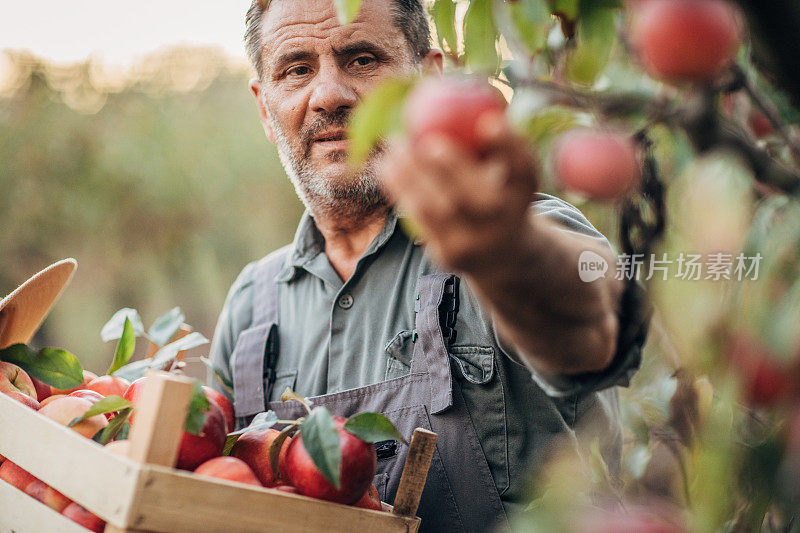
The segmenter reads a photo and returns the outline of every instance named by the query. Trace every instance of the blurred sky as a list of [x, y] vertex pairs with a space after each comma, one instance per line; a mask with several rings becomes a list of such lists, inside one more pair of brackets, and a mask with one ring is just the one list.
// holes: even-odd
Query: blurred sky
[[244, 30], [244, 17], [251, 0], [46, 0], [42, 1], [0, 0], [0, 49], [27, 49], [40, 56], [61, 63], [80, 61], [91, 56], [107, 64], [128, 65], [143, 55], [168, 45], [182, 44], [219, 45], [227, 54], [245, 61], [242, 40]]

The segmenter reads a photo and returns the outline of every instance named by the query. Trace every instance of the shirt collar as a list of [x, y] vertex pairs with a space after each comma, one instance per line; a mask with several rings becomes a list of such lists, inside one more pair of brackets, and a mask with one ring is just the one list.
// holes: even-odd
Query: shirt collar
[[[316, 225], [310, 212], [306, 209], [301, 218], [294, 238], [292, 252], [286, 265], [276, 278], [277, 282], [289, 282], [294, 280], [299, 270], [324, 252], [324, 238]], [[362, 259], [377, 252], [384, 247], [396, 230], [398, 218], [393, 208], [389, 213], [383, 228], [373, 240], [362, 256]]]

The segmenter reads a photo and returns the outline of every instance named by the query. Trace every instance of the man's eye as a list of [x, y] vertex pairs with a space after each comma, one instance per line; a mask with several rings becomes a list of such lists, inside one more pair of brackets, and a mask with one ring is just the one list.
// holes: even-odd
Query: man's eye
[[303, 76], [310, 73], [310, 68], [307, 66], [300, 65], [302, 66], [297, 66], [292, 68], [287, 71], [287, 75], [296, 76]]
[[376, 62], [376, 58], [372, 56], [364, 55], [366, 56], [360, 56], [353, 61], [353, 64], [357, 66], [368, 66]]

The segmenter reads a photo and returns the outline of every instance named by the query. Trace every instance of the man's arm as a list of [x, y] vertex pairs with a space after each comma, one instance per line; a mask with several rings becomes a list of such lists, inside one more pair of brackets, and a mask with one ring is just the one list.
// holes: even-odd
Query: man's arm
[[485, 305], [493, 311], [498, 333], [531, 368], [544, 375], [568, 375], [599, 371], [607, 367], [615, 353], [619, 325], [618, 310], [622, 284], [611, 275], [586, 284], [578, 277], [578, 258], [583, 251], [592, 250], [612, 265], [616, 263], [606, 242], [567, 230], [545, 217], [534, 217], [529, 207], [538, 186], [535, 162], [526, 141], [513, 133], [503, 118], [492, 116], [483, 118], [478, 126], [488, 149], [482, 158], [468, 153], [445, 138], [430, 136], [417, 143], [397, 145], [387, 157], [384, 168], [384, 183], [390, 193], [424, 228], [427, 249], [440, 264], [465, 276]]

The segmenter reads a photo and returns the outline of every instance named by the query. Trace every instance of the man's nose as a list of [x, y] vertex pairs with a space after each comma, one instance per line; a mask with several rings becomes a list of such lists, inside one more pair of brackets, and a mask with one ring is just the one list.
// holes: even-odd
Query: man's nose
[[320, 73], [317, 79], [317, 83], [313, 90], [309, 102], [309, 106], [312, 111], [319, 112], [333, 112], [343, 108], [352, 109], [358, 103], [358, 96], [354, 88], [349, 84], [346, 76], [337, 68], [330, 68]]

